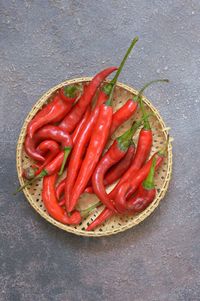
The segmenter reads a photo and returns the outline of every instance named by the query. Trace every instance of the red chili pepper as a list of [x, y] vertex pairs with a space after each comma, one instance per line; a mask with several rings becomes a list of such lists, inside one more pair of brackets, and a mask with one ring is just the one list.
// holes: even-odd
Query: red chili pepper
[[73, 212], [71, 216], [68, 216], [65, 210], [59, 206], [56, 196], [55, 187], [57, 176], [58, 175], [54, 174], [50, 176], [45, 176], [43, 182], [42, 196], [43, 202], [49, 214], [50, 215], [55, 219], [60, 222], [64, 224], [79, 224], [81, 221], [81, 216], [79, 212], [77, 211]]
[[80, 121], [88, 106], [91, 102], [98, 88], [105, 78], [111, 73], [117, 70], [117, 67], [111, 67], [102, 71], [96, 75], [85, 89], [83, 94], [79, 100], [74, 106], [70, 113], [65, 117], [59, 125], [63, 130], [65, 130], [70, 133], [72, 132]]
[[57, 185], [56, 190], [56, 196], [58, 200], [59, 200], [62, 195], [64, 192], [65, 188], [65, 184], [66, 178], [65, 178]]
[[74, 187], [72, 191], [72, 196], [69, 203], [69, 199], [66, 199], [66, 206], [68, 211], [71, 212], [74, 208], [81, 194], [84, 190], [89, 180], [92, 175], [101, 155], [109, 136], [110, 129], [112, 120], [112, 115], [113, 111], [111, 103], [112, 102], [113, 94], [116, 82], [121, 71], [124, 65], [126, 60], [132, 49], [138, 40], [138, 38], [136, 38], [132, 41], [131, 45], [126, 53], [114, 78], [110, 84], [109, 91], [109, 98], [106, 103], [101, 105], [100, 108], [97, 121], [94, 128], [90, 141], [87, 151], [77, 178]]
[[45, 157], [40, 154], [36, 151], [34, 137], [33, 139], [29, 136], [27, 135], [25, 139], [25, 143], [24, 144], [25, 150], [28, 156], [32, 158], [32, 159], [40, 162], [43, 163], [45, 162]]
[[147, 87], [153, 83], [158, 82], [168, 82], [168, 80], [163, 79], [165, 80], [155, 80], [148, 83], [141, 89], [137, 97], [140, 103], [141, 108], [143, 116], [144, 124], [143, 130], [142, 128], [139, 135], [139, 137], [136, 152], [133, 162], [130, 167], [124, 174], [113, 190], [111, 191], [109, 195], [111, 199], [114, 199], [117, 191], [118, 191], [119, 187], [131, 177], [129, 176], [133, 177], [136, 172], [141, 168], [147, 159], [149, 155], [151, 149], [153, 136], [151, 128], [148, 120], [148, 116], [144, 108], [142, 98], [141, 96], [143, 92]]
[[[133, 179], [132, 181], [133, 183], [135, 179], [136, 186], [135, 191], [137, 188], [148, 175], [152, 165], [153, 158], [156, 158], [156, 167], [155, 167], [157, 170], [162, 163], [166, 155], [166, 148], [168, 144], [169, 137], [168, 136], [165, 148], [154, 154], [152, 158], [143, 166], [141, 170], [139, 170]], [[96, 227], [100, 225], [113, 215], [115, 215], [115, 211], [113, 211], [107, 208], [105, 208], [102, 212], [86, 229], [87, 231], [91, 231], [92, 230]], [[127, 213], [125, 204], [126, 200], [128, 197], [126, 194], [127, 191], [123, 191], [123, 192], [122, 196], [121, 196], [119, 191], [119, 197], [124, 197], [123, 198], [123, 212]], [[125, 182], [122, 186], [122, 188], [127, 189], [133, 194], [135, 190], [129, 190], [131, 185], [131, 181], [129, 182]], [[116, 198], [115, 200], [115, 205], [116, 203]], [[125, 199], [124, 195], [125, 196], [127, 197]]]
[[147, 208], [149, 204], [153, 201], [156, 195], [156, 191], [154, 183], [155, 167], [156, 161], [155, 156], [152, 161], [152, 164], [148, 175], [146, 178], [139, 187], [135, 195], [130, 199], [126, 202], [127, 213], [132, 215], [133, 214], [141, 212]]
[[71, 85], [67, 86], [65, 86], [61, 88], [60, 87], [59, 94], [60, 96], [64, 101], [74, 103], [77, 98], [78, 94], [78, 93], [80, 90], [77, 86]]
[[42, 154], [45, 155], [47, 153], [45, 162], [36, 170], [35, 175], [35, 176], [39, 174], [49, 162], [51, 162], [60, 151], [59, 145], [56, 141], [50, 140], [43, 140], [38, 146], [36, 150], [37, 152]]
[[[105, 176], [104, 181], [104, 186], [108, 186], [112, 184], [121, 177], [130, 166], [133, 160], [135, 152], [135, 146], [133, 142], [128, 149], [127, 153], [125, 155], [119, 162], [109, 169]], [[88, 186], [84, 191], [85, 192], [92, 194], [94, 193], [92, 186]]]
[[133, 142], [129, 147], [127, 152], [125, 156], [115, 165], [109, 169], [105, 176], [104, 181], [104, 185], [108, 186], [109, 185], [110, 185], [120, 178], [130, 166], [133, 160], [135, 152], [135, 146]]
[[34, 137], [35, 142], [36, 144], [43, 139], [53, 139], [58, 142], [60, 142], [64, 150], [65, 155], [64, 156], [63, 162], [59, 174], [60, 176], [63, 172], [64, 166], [65, 166], [68, 155], [72, 148], [72, 139], [70, 135], [65, 131], [64, 131], [57, 126], [50, 125], [46, 125], [38, 131], [36, 133]]
[[108, 219], [115, 214], [114, 211], [111, 210], [107, 208], [105, 208], [97, 218], [86, 228], [86, 231], [90, 231], [94, 229], [95, 228], [100, 225]]
[[[35, 177], [31, 180], [26, 182], [23, 186], [19, 187], [16, 191], [16, 193], [21, 191], [26, 187], [33, 183], [37, 180], [42, 178], [47, 175], [51, 175], [57, 173], [61, 167], [63, 162], [64, 156], [65, 155], [64, 151], [60, 151], [57, 156], [49, 163], [44, 167], [46, 168], [42, 170], [40, 174]], [[69, 156], [70, 151], [70, 149], [68, 154]]]
[[116, 139], [108, 150], [101, 159], [98, 164], [93, 174], [92, 179], [92, 183], [93, 189], [95, 193], [104, 205], [108, 207], [109, 209], [114, 210], [114, 206], [105, 190], [104, 181], [104, 177], [109, 168], [118, 162], [125, 156], [132, 141], [132, 137], [134, 133], [141, 124], [141, 122], [137, 122], [139, 123], [134, 123], [132, 127], [123, 134]]
[[90, 116], [91, 112], [91, 108], [89, 106], [84, 115], [84, 116], [75, 129], [71, 137], [72, 137], [73, 144], [75, 144], [76, 143], [80, 132], [89, 116]]
[[48, 110], [45, 115], [40, 117], [35, 120], [33, 120], [28, 124], [27, 131], [28, 136], [30, 136], [30, 138], [33, 138], [34, 133], [40, 128], [45, 125], [49, 123], [59, 122], [59, 121], [63, 119], [66, 114], [71, 110], [72, 104], [71, 102], [67, 102], [63, 100], [62, 100], [60, 96], [56, 95], [51, 103], [49, 103]]
[[111, 135], [115, 132], [118, 127], [126, 121], [134, 114], [137, 109], [138, 105], [137, 101], [130, 99], [122, 106], [122, 107], [113, 114], [112, 123], [112, 125], [110, 131], [110, 135]]
[[[157, 170], [162, 163], [165, 157], [166, 153], [166, 146], [165, 149], [158, 152], [154, 154], [150, 160], [140, 169], [134, 174], [134, 177], [130, 177], [129, 180], [128, 180], [121, 185], [118, 190], [115, 197], [115, 205], [119, 213], [123, 213], [126, 209], [126, 201], [130, 196], [134, 194], [139, 186], [145, 179], [149, 173], [152, 163], [154, 157], [156, 160], [156, 164], [155, 169]], [[168, 139], [167, 141], [167, 146], [168, 144]]]

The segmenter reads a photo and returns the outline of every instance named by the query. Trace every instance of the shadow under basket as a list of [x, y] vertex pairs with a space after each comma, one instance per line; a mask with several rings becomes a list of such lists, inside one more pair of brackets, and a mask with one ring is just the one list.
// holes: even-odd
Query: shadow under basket
[[[65, 225], [52, 218], [47, 212], [44, 206], [41, 198], [42, 180], [38, 181], [25, 189], [23, 191], [28, 201], [35, 210], [45, 219], [52, 224], [59, 228], [77, 235], [100, 237], [115, 234], [126, 230], [138, 224], [150, 215], [158, 205], [160, 201], [164, 196], [168, 188], [172, 170], [172, 147], [171, 142], [169, 140], [167, 156], [162, 165], [156, 173], [155, 182], [157, 192], [154, 200], [143, 212], [133, 216], [123, 216], [115, 215], [93, 231], [89, 232], [84, 230], [99, 214], [104, 209], [103, 205], [96, 209], [78, 225], [75, 226]], [[22, 127], [17, 145], [16, 156], [17, 171], [20, 184], [23, 185], [24, 181], [22, 174], [23, 169], [34, 163], [26, 154], [24, 150], [24, 141], [26, 134], [27, 125], [35, 115], [43, 106], [45, 104], [50, 101], [57, 90], [63, 86], [74, 84], [81, 86], [87, 84], [93, 78], [89, 77], [84, 77], [65, 81], [51, 89], [40, 98], [29, 113]], [[159, 113], [150, 102], [147, 98], [143, 97], [144, 104], [147, 111], [150, 115], [149, 119], [152, 127], [153, 135], [153, 144], [150, 156], [155, 152], [161, 149], [164, 145], [167, 139], [168, 131]], [[138, 91], [128, 86], [118, 82], [114, 94], [113, 108], [115, 112], [119, 108], [130, 98], [138, 94]], [[137, 111], [132, 118], [122, 125], [115, 133], [110, 140], [109, 145], [118, 136], [131, 126], [134, 120], [140, 119], [140, 111]], [[83, 198], [93, 198], [97, 196], [84, 193]], [[134, 137], [134, 141], [137, 141], [138, 135], [138, 131]]]

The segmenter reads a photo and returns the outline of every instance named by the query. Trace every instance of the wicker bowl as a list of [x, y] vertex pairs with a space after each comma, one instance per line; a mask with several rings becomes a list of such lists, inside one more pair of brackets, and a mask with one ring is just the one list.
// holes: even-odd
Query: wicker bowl
[[[114, 216], [103, 224], [90, 233], [84, 230], [90, 222], [104, 209], [103, 205], [95, 210], [77, 226], [67, 226], [53, 219], [47, 212], [44, 206], [41, 198], [42, 180], [24, 189], [24, 193], [28, 201], [35, 210], [45, 219], [52, 224], [59, 228], [77, 235], [98, 237], [115, 234], [126, 230], [138, 224], [150, 215], [158, 205], [160, 201], [164, 196], [168, 187], [172, 170], [172, 146], [170, 140], [168, 147], [168, 155], [161, 167], [156, 173], [156, 177], [155, 180], [157, 192], [155, 200], [150, 204], [146, 210], [139, 214], [134, 216]], [[17, 171], [20, 184], [24, 185], [24, 180], [22, 176], [21, 177], [23, 168], [30, 166], [33, 162], [26, 154], [24, 150], [24, 141], [26, 133], [27, 124], [41, 108], [45, 104], [49, 101], [58, 89], [64, 86], [72, 84], [83, 85], [87, 84], [92, 79], [89, 77], [84, 77], [65, 81], [51, 89], [40, 98], [34, 106], [26, 118], [21, 131], [17, 145], [16, 156]], [[151, 115], [150, 120], [153, 131], [153, 145], [151, 154], [160, 149], [165, 142], [167, 137], [168, 131], [159, 113], [150, 102], [147, 98], [143, 97], [146, 109]], [[128, 100], [138, 93], [135, 89], [121, 83], [117, 83], [114, 95], [114, 110], [116, 110]], [[139, 118], [141, 112], [136, 112], [134, 116], [121, 127], [112, 137], [111, 141], [121, 133], [128, 129], [134, 120]], [[95, 198], [95, 196], [87, 194], [83, 194], [82, 198]], [[137, 135], [133, 138], [137, 141]]]

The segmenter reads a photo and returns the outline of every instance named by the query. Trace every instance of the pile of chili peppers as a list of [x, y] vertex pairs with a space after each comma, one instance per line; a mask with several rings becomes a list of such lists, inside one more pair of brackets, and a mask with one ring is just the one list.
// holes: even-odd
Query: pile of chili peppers
[[[147, 87], [156, 82], [168, 82], [168, 80], [154, 80], [145, 85], [133, 99], [129, 99], [119, 110], [113, 113], [113, 95], [118, 78], [129, 55], [138, 40], [137, 36], [132, 42], [125, 55], [119, 67], [110, 67], [95, 75], [89, 84], [83, 87], [83, 92], [75, 85], [65, 86], [58, 90], [48, 104], [43, 107], [28, 124], [24, 147], [27, 154], [36, 162], [22, 173], [28, 181], [16, 191], [20, 191], [37, 180], [43, 178], [42, 197], [44, 205], [51, 216], [61, 223], [71, 225], [79, 224], [84, 217], [97, 207], [103, 204], [105, 208], [97, 218], [85, 229], [89, 232], [115, 214], [128, 214], [132, 215], [142, 211], [154, 200], [156, 193], [154, 182], [155, 170], [159, 168], [166, 155], [168, 140], [165, 147], [149, 158], [152, 145], [153, 137], [148, 115], [143, 105], [142, 94]], [[137, 110], [141, 110], [142, 115], [141, 120], [134, 121], [130, 128], [114, 140], [111, 146], [107, 148], [110, 137], [122, 124], [132, 117]], [[81, 211], [76, 209], [80, 196], [84, 193], [94, 193], [98, 197], [99, 202], [90, 206], [90, 198], [88, 195], [88, 209]], [[137, 146], [133, 143], [133, 138], [137, 130], [140, 130]], [[103, 82], [107, 77], [116, 70], [115, 77], [109, 82]], [[111, 192], [107, 193], [107, 187], [116, 182], [117, 184]], [[57, 181], [66, 169], [68, 175], [61, 181]]]

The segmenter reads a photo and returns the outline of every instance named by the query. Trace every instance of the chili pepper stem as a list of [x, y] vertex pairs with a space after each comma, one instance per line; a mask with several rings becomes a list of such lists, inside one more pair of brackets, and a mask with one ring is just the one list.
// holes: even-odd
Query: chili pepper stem
[[77, 92], [79, 89], [78, 87], [74, 85], [69, 85], [71, 86], [66, 86], [63, 88], [65, 96], [70, 98], [74, 98], [75, 97]]
[[131, 144], [132, 138], [134, 134], [137, 130], [142, 124], [142, 120], [138, 121], [134, 121], [132, 127], [129, 129], [116, 139], [118, 143], [120, 149], [122, 150], [126, 150], [129, 146]]
[[104, 93], [106, 90], [106, 94], [110, 96], [109, 97], [106, 103], [107, 106], [111, 106], [112, 105], [112, 101], [114, 89], [119, 76], [130, 53], [137, 42], [139, 38], [136, 36], [133, 40], [124, 57], [114, 77], [104, 90]]
[[141, 89], [135, 99], [136, 101], [140, 101], [139, 102], [141, 109], [144, 120], [144, 129], [150, 130], [151, 129], [147, 114], [146, 110], [145, 110], [142, 98], [142, 94], [146, 88], [155, 83], [159, 82], [163, 82], [167, 83], [170, 81], [167, 79], [156, 79], [158, 80], [153, 80], [145, 84]]
[[64, 156], [63, 160], [62, 165], [58, 174], [60, 177], [63, 173], [66, 162], [67, 159], [70, 153], [72, 148], [70, 147], [65, 147], [64, 150]]
[[35, 177], [31, 180], [27, 182], [22, 186], [21, 186], [17, 189], [15, 193], [12, 194], [15, 195], [19, 192], [21, 191], [28, 186], [32, 184], [39, 179], [43, 178], [44, 176], [48, 175], [45, 169], [43, 170], [42, 170], [40, 174]]
[[90, 207], [84, 210], [80, 211], [80, 213], [82, 217], [87, 217], [93, 210], [103, 204], [100, 202], [98, 202], [96, 203]]
[[154, 181], [155, 170], [156, 164], [156, 158], [154, 157], [152, 161], [152, 163], [149, 173], [147, 177], [144, 181], [143, 184], [142, 184], [145, 189], [150, 190], [154, 188], [155, 188]]

